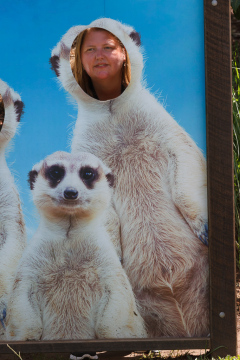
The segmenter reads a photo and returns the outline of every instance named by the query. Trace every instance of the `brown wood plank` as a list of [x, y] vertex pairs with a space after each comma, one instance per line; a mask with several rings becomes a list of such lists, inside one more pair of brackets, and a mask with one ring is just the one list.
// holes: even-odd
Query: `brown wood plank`
[[[218, 0], [218, 5], [213, 7], [210, 0], [205, 0], [205, 36], [206, 58], [206, 98], [207, 120], [208, 178], [209, 222], [210, 250], [211, 325], [211, 338], [159, 339], [94, 340], [74, 341], [9, 342], [13, 349], [22, 353], [51, 352], [90, 351], [144, 350], [155, 349], [165, 350], [200, 349], [209, 348], [213, 350], [220, 346], [225, 346], [215, 352], [214, 356], [224, 356], [228, 354], [236, 355], [236, 311], [235, 288], [235, 255], [234, 230], [232, 150], [231, 74], [230, 21], [229, 2], [225, 0]], [[11, 354], [11, 351], [3, 341], [0, 345], [0, 353]], [[224, 319], [219, 316], [220, 312], [226, 313]]]
[[[63, 353], [66, 352], [93, 351], [123, 351], [127, 350], [131, 351], [155, 349], [168, 350], [200, 349], [208, 349], [210, 346], [210, 338], [196, 338], [172, 339], [168, 338], [168, 339], [135, 339], [114, 340], [93, 340], [71, 341], [43, 341], [39, 342], [35, 341], [31, 342], [8, 342], [8, 343], [15, 351], [23, 353], [55, 353], [59, 352]], [[7, 347], [7, 342], [1, 342], [0, 345], [0, 354], [9, 354], [13, 352]]]
[[[211, 311], [210, 315], [211, 325], [211, 350], [215, 349], [220, 346], [225, 346], [214, 353], [221, 356], [237, 354], [236, 327], [236, 305], [235, 282], [236, 271], [235, 258], [234, 227], [233, 171], [232, 126], [232, 113], [231, 62], [230, 1], [218, 0], [218, 6], [212, 6], [211, 0], [205, 0], [205, 40], [206, 62], [206, 98], [207, 120], [207, 144], [208, 178], [209, 222], [210, 246], [210, 299]], [[219, 313], [224, 313], [226, 317], [220, 318]]]

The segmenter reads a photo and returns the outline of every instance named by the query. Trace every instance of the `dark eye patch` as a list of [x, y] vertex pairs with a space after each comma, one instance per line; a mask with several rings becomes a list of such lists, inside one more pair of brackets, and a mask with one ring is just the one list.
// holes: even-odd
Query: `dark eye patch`
[[52, 165], [54, 166], [47, 167], [45, 171], [45, 176], [48, 180], [49, 182], [51, 187], [54, 188], [59, 184], [64, 177], [65, 175], [65, 170], [62, 166], [56, 165]]
[[84, 167], [82, 168], [81, 168], [79, 173], [80, 177], [84, 183], [88, 188], [92, 189], [95, 182], [98, 180], [99, 176], [98, 172], [97, 170], [90, 167]]

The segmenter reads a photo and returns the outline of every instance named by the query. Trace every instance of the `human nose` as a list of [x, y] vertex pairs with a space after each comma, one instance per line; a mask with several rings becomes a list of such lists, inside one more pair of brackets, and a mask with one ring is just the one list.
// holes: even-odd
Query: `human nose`
[[102, 49], [97, 49], [95, 55], [97, 60], [98, 59], [102, 59], [103, 58], [103, 54]]

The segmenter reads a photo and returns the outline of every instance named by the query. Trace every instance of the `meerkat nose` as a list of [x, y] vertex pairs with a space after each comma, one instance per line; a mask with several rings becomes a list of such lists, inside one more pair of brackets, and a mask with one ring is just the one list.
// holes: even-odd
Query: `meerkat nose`
[[68, 200], [73, 200], [77, 199], [78, 195], [78, 191], [74, 188], [73, 187], [69, 187], [65, 189], [64, 194], [64, 198]]

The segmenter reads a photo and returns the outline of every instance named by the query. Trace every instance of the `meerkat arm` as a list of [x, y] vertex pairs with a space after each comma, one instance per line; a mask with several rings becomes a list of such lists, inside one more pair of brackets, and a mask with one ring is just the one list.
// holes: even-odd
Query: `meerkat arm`
[[10, 299], [8, 305], [7, 309], [6, 328], [6, 338], [11, 341], [17, 340], [21, 341], [32, 340], [40, 340], [42, 333], [42, 325], [40, 307], [36, 291], [35, 290], [35, 284], [25, 278], [21, 278], [21, 275], [18, 273], [16, 277]]
[[112, 203], [107, 210], [106, 213], [105, 222], [105, 226], [110, 238], [111, 242], [112, 242], [117, 253], [118, 259], [119, 257], [120, 262], [122, 262], [122, 255], [121, 240], [120, 235], [121, 237], [120, 230], [120, 220]]
[[100, 306], [98, 320], [96, 326], [96, 332], [97, 338], [143, 338], [148, 337], [144, 326], [144, 322], [140, 314], [137, 309], [136, 302], [129, 282], [125, 274], [119, 272], [113, 279], [111, 286], [105, 288], [105, 293]]
[[169, 181], [171, 185], [172, 197], [175, 205], [181, 213], [192, 230], [205, 245], [208, 245], [208, 225], [207, 202], [207, 185], [206, 162], [200, 151], [194, 143], [190, 143], [187, 137], [186, 141], [177, 145], [179, 145], [178, 151], [170, 154], [169, 171]]

